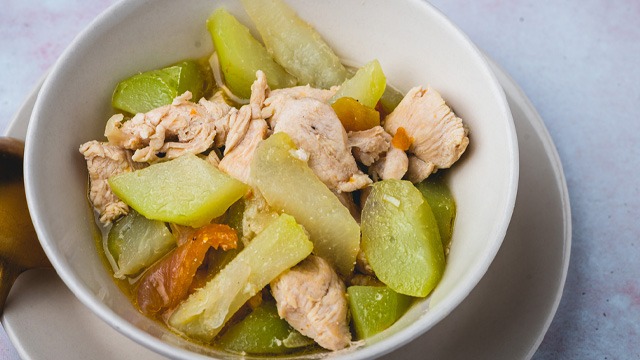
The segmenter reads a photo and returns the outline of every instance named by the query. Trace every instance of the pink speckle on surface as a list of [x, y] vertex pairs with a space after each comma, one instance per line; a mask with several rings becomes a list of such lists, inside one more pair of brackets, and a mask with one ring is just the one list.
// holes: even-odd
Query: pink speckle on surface
[[627, 295], [630, 303], [630, 308], [640, 309], [640, 287], [638, 282], [628, 281], [622, 289], [620, 293]]
[[85, 27], [102, 11], [115, 2], [115, 0], [85, 1], [75, 0], [49, 1], [29, 0], [4, 0], [1, 5], [2, 9], [0, 24], [0, 132], [2, 133], [23, 100], [36, 83], [52, 65], [77, 34]]
[[63, 45], [49, 42], [41, 45], [36, 48], [32, 51], [31, 55], [37, 58], [39, 65], [39, 69], [46, 71], [55, 61], [64, 49]]
[[614, 5], [614, 3], [606, 1], [600, 1], [599, 4], [602, 8], [603, 22], [606, 26], [607, 33], [621, 41], [636, 41], [640, 36], [640, 26], [638, 26], [638, 19], [640, 19], [640, 1], [623, 1]]

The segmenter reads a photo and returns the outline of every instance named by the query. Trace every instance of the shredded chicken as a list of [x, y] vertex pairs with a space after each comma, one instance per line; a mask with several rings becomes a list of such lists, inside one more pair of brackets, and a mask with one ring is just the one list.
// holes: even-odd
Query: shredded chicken
[[264, 105], [266, 99], [270, 92], [267, 81], [266, 76], [263, 71], [259, 70], [256, 73], [256, 79], [251, 87], [251, 92], [250, 101], [249, 105], [251, 109], [251, 119], [262, 119], [262, 109]]
[[182, 95], [175, 98], [172, 104], [155, 109], [145, 113], [136, 114], [130, 121], [123, 121], [122, 115], [115, 115], [108, 121], [105, 134], [111, 144], [134, 150], [133, 160], [139, 162], [154, 162], [159, 160], [161, 155], [164, 159], [172, 159], [187, 153], [197, 154], [206, 151], [213, 144], [216, 132], [215, 121], [205, 106], [190, 102], [191, 93], [187, 91]]
[[259, 143], [266, 138], [268, 130], [268, 126], [265, 120], [259, 119], [250, 122], [247, 133], [243, 137], [239, 144], [230, 151], [226, 151], [225, 155], [219, 163], [218, 168], [233, 177], [246, 184], [250, 184], [250, 166], [254, 156], [255, 151]]
[[222, 147], [225, 143], [227, 134], [229, 130], [229, 119], [230, 113], [234, 108], [226, 102], [221, 91], [217, 91], [209, 100], [203, 98], [199, 100], [199, 104], [205, 107], [206, 110], [214, 120], [214, 126], [216, 131], [214, 143], [216, 147]]
[[[449, 168], [464, 152], [469, 142], [468, 131], [463, 125], [462, 120], [455, 115], [436, 90], [429, 88], [415, 87], [406, 95], [394, 111], [386, 117], [384, 125], [385, 130], [395, 135], [398, 128], [403, 127], [413, 140], [408, 151], [424, 162], [425, 166], [420, 165], [420, 170], [411, 172], [412, 181], [421, 181], [434, 171], [441, 168]], [[415, 163], [413, 169], [418, 169]], [[425, 173], [430, 169], [430, 173]]]
[[225, 144], [225, 155], [233, 150], [242, 140], [249, 129], [250, 122], [254, 120], [262, 120], [262, 114], [261, 110], [263, 106], [266, 96], [269, 91], [265, 74], [259, 70], [255, 73], [257, 78], [251, 86], [252, 91], [249, 104], [243, 106], [237, 111], [232, 111], [229, 120], [229, 130]]
[[233, 109], [231, 110], [229, 118], [229, 132], [228, 132], [225, 144], [225, 155], [238, 145], [248, 130], [251, 119], [251, 109], [248, 105], [244, 105], [239, 110]]
[[235, 178], [243, 182], [248, 184], [250, 179], [250, 166], [256, 149], [259, 143], [268, 136], [268, 126], [266, 122], [262, 117], [261, 111], [266, 97], [269, 91], [265, 74], [259, 69], [256, 74], [256, 79], [251, 87], [252, 91], [249, 104], [242, 106], [239, 111], [232, 111], [229, 122], [229, 130], [225, 146], [225, 155], [218, 165], [220, 169]]
[[303, 98], [286, 102], [283, 108], [277, 110], [278, 120], [275, 124], [274, 133], [285, 132], [290, 136], [297, 147], [303, 149], [309, 156], [308, 164], [317, 176], [331, 189], [340, 192], [350, 192], [365, 187], [371, 183], [371, 179], [359, 170], [355, 161], [348, 148], [346, 132], [331, 106], [318, 100], [310, 98]]
[[209, 152], [205, 159], [207, 162], [215, 167], [218, 167], [220, 162], [220, 158], [217, 153], [213, 150]]
[[408, 169], [409, 161], [406, 152], [401, 149], [399, 149], [392, 145], [386, 155], [380, 159], [369, 168], [370, 172], [374, 174], [373, 177], [379, 179], [385, 180], [390, 179], [402, 179]]
[[405, 176], [407, 180], [408, 180], [414, 183], [419, 183], [437, 170], [435, 164], [426, 162], [414, 155], [409, 156], [408, 170]]
[[135, 168], [134, 164], [131, 158], [131, 152], [120, 147], [108, 143], [104, 143], [93, 140], [81, 145], [79, 150], [86, 159], [90, 180], [90, 192], [89, 196], [94, 208], [100, 213], [100, 221], [105, 224], [109, 224], [119, 217], [129, 212], [129, 207], [116, 196], [111, 190], [108, 183], [108, 178], [125, 172], [132, 172]]
[[279, 315], [302, 334], [313, 339], [321, 346], [330, 350], [339, 350], [349, 346], [351, 338], [347, 320], [347, 305], [345, 285], [331, 267], [327, 261], [319, 257], [311, 255], [296, 266], [285, 272], [271, 282], [271, 290], [276, 301]]
[[382, 154], [386, 153], [389, 149], [392, 137], [380, 126], [376, 126], [370, 129], [362, 131], [353, 131], [348, 133], [348, 144], [352, 152], [355, 159], [366, 166], [370, 166], [381, 157]]

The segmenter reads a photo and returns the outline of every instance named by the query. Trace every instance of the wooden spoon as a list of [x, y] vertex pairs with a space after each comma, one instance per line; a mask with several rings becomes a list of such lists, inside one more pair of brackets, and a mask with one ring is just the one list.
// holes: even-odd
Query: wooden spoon
[[51, 266], [37, 238], [28, 210], [25, 194], [23, 176], [23, 165], [24, 143], [16, 138], [0, 137], [0, 314], [2, 313], [6, 299], [13, 284], [19, 274], [26, 270], [33, 268]]

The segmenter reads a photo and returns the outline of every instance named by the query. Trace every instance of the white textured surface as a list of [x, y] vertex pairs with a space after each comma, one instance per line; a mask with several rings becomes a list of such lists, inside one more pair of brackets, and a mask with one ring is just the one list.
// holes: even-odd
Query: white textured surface
[[[435, 4], [459, 26], [482, 48], [511, 74], [528, 95], [542, 116], [558, 148], [565, 170], [571, 194], [574, 228], [574, 245], [565, 295], [551, 329], [536, 356], [540, 359], [632, 358], [640, 356], [640, 346], [637, 341], [640, 323], [640, 287], [637, 282], [640, 266], [639, 224], [636, 218], [640, 202], [638, 171], [640, 167], [638, 137], [640, 126], [636, 113], [640, 99], [640, 71], [636, 60], [640, 50], [640, 2], [633, 0], [610, 2], [602, 0], [569, 1], [434, 0]], [[10, 119], [31, 89], [77, 32], [113, 1], [29, 0], [5, 0], [0, 5], [2, 12], [0, 23], [0, 133], [4, 131]], [[0, 357], [14, 358], [14, 354], [3, 338]]]

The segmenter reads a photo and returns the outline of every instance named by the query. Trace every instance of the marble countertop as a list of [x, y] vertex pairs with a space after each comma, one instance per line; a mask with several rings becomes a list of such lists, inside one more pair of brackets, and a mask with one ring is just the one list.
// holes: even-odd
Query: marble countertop
[[[516, 80], [539, 111], [557, 147], [562, 160], [570, 194], [573, 226], [572, 254], [564, 295], [554, 321], [533, 359], [640, 359], [640, 220], [640, 169], [640, 122], [636, 113], [640, 106], [640, 67], [637, 59], [640, 54], [640, 2], [633, 0], [608, 1], [602, 0], [579, 1], [489, 0], [431, 0], [433, 4], [453, 20], [481, 48]], [[4, 0], [0, 5], [2, 16], [0, 23], [0, 134], [4, 132], [10, 120], [30, 91], [80, 30], [115, 0]], [[0, 359], [18, 359], [17, 354], [4, 332], [0, 330]]]

